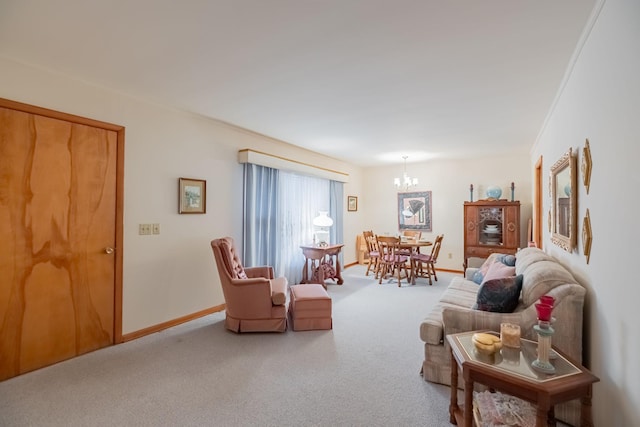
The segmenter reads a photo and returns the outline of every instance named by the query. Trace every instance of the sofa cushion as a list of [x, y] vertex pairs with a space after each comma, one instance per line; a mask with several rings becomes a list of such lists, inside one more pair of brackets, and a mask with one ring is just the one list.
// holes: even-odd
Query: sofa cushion
[[537, 248], [523, 248], [518, 252], [516, 265], [516, 274], [522, 274], [533, 264], [542, 261], [550, 261], [557, 262], [554, 258]]
[[489, 268], [484, 276], [481, 284], [494, 279], [498, 279], [515, 276], [515, 267], [511, 267], [506, 265], [501, 262], [494, 262]]
[[427, 343], [437, 345], [441, 343], [443, 339], [443, 329], [442, 312], [445, 307], [451, 307], [465, 309], [469, 309], [475, 304], [478, 287], [474, 282], [458, 277], [452, 279], [446, 290], [441, 297], [440, 300], [423, 321], [420, 326], [420, 336], [423, 341]]
[[522, 286], [523, 275], [507, 277], [485, 281], [478, 290], [476, 304], [472, 307], [478, 310], [503, 313], [512, 313], [517, 306]]

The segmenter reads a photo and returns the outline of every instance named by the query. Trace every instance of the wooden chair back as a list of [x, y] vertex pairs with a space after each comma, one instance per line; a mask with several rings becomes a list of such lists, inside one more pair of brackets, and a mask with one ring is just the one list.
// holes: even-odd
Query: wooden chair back
[[432, 249], [430, 262], [434, 264], [435, 264], [439, 255], [440, 250], [442, 243], [444, 235], [442, 234], [437, 236], [436, 237]]
[[408, 279], [409, 278], [408, 265], [407, 267], [408, 256], [402, 254], [400, 245], [401, 241], [400, 237], [390, 236], [377, 236], [380, 254], [379, 261], [379, 283], [381, 284], [384, 276], [388, 274], [393, 275], [395, 271], [397, 274], [398, 286], [401, 286], [401, 273], [404, 272], [404, 277]]
[[411, 238], [412, 239], [419, 240], [421, 236], [421, 231], [411, 230], [404, 230], [402, 234], [405, 237]]

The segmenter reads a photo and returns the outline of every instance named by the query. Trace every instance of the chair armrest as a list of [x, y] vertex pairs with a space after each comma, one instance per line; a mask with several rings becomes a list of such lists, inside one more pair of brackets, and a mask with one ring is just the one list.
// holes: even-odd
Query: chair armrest
[[248, 267], [244, 268], [245, 273], [248, 278], [257, 278], [259, 277], [267, 279], [274, 279], [274, 274], [272, 266], [257, 266], [255, 267]]
[[265, 287], [270, 288], [270, 281], [268, 278], [260, 277], [252, 277], [254, 278], [240, 279], [242, 278], [231, 279], [231, 284], [236, 287], [246, 288], [249, 287]]
[[261, 278], [254, 278], [252, 279], [231, 279], [230, 283], [223, 288], [227, 311], [232, 317], [248, 319], [270, 318], [272, 309], [271, 288], [271, 284], [269, 279]]
[[465, 278], [468, 280], [473, 280], [473, 277], [475, 273], [479, 270], [479, 268], [473, 267], [467, 267], [465, 271]]
[[287, 298], [288, 280], [284, 277], [279, 277], [270, 281], [271, 287], [271, 299], [273, 305], [285, 305]]

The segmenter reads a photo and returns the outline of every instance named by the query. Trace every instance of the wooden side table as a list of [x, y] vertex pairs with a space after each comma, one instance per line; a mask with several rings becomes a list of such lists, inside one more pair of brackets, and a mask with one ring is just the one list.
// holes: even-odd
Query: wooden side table
[[[305, 263], [303, 268], [301, 284], [310, 283], [319, 283], [326, 287], [325, 280], [330, 279], [337, 280], [337, 284], [342, 285], [343, 281], [341, 274], [341, 267], [338, 256], [344, 244], [335, 244], [337, 245], [319, 246], [312, 245], [304, 246], [300, 246], [305, 257]], [[323, 265], [329, 264], [334, 268], [325, 269]], [[325, 275], [325, 271], [330, 271], [331, 273]]]
[[[521, 350], [505, 349], [491, 356], [484, 355], [476, 351], [471, 338], [476, 331], [447, 335], [447, 340], [450, 346], [452, 363], [451, 368], [451, 398], [449, 410], [451, 423], [468, 427], [473, 427], [473, 390], [475, 381], [491, 388], [526, 400], [537, 406], [536, 427], [543, 427], [550, 425], [555, 426], [554, 405], [579, 398], [582, 404], [581, 415], [581, 425], [593, 427], [591, 412], [592, 384], [600, 380], [581, 365], [573, 363], [564, 355], [554, 348], [558, 356], [553, 362], [556, 372], [550, 375], [539, 372], [531, 367], [531, 362], [536, 359], [537, 342], [521, 339]], [[465, 396], [464, 407], [458, 406], [457, 393], [458, 369], [462, 370]]]

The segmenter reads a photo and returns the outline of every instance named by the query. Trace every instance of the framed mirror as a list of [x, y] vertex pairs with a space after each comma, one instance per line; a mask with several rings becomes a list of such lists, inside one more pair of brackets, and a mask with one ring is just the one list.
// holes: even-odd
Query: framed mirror
[[552, 204], [551, 213], [552, 217], [551, 230], [551, 238], [552, 242], [569, 252], [573, 251], [577, 241], [577, 189], [576, 185], [577, 179], [576, 161], [571, 148], [551, 167], [550, 180], [550, 188]]

